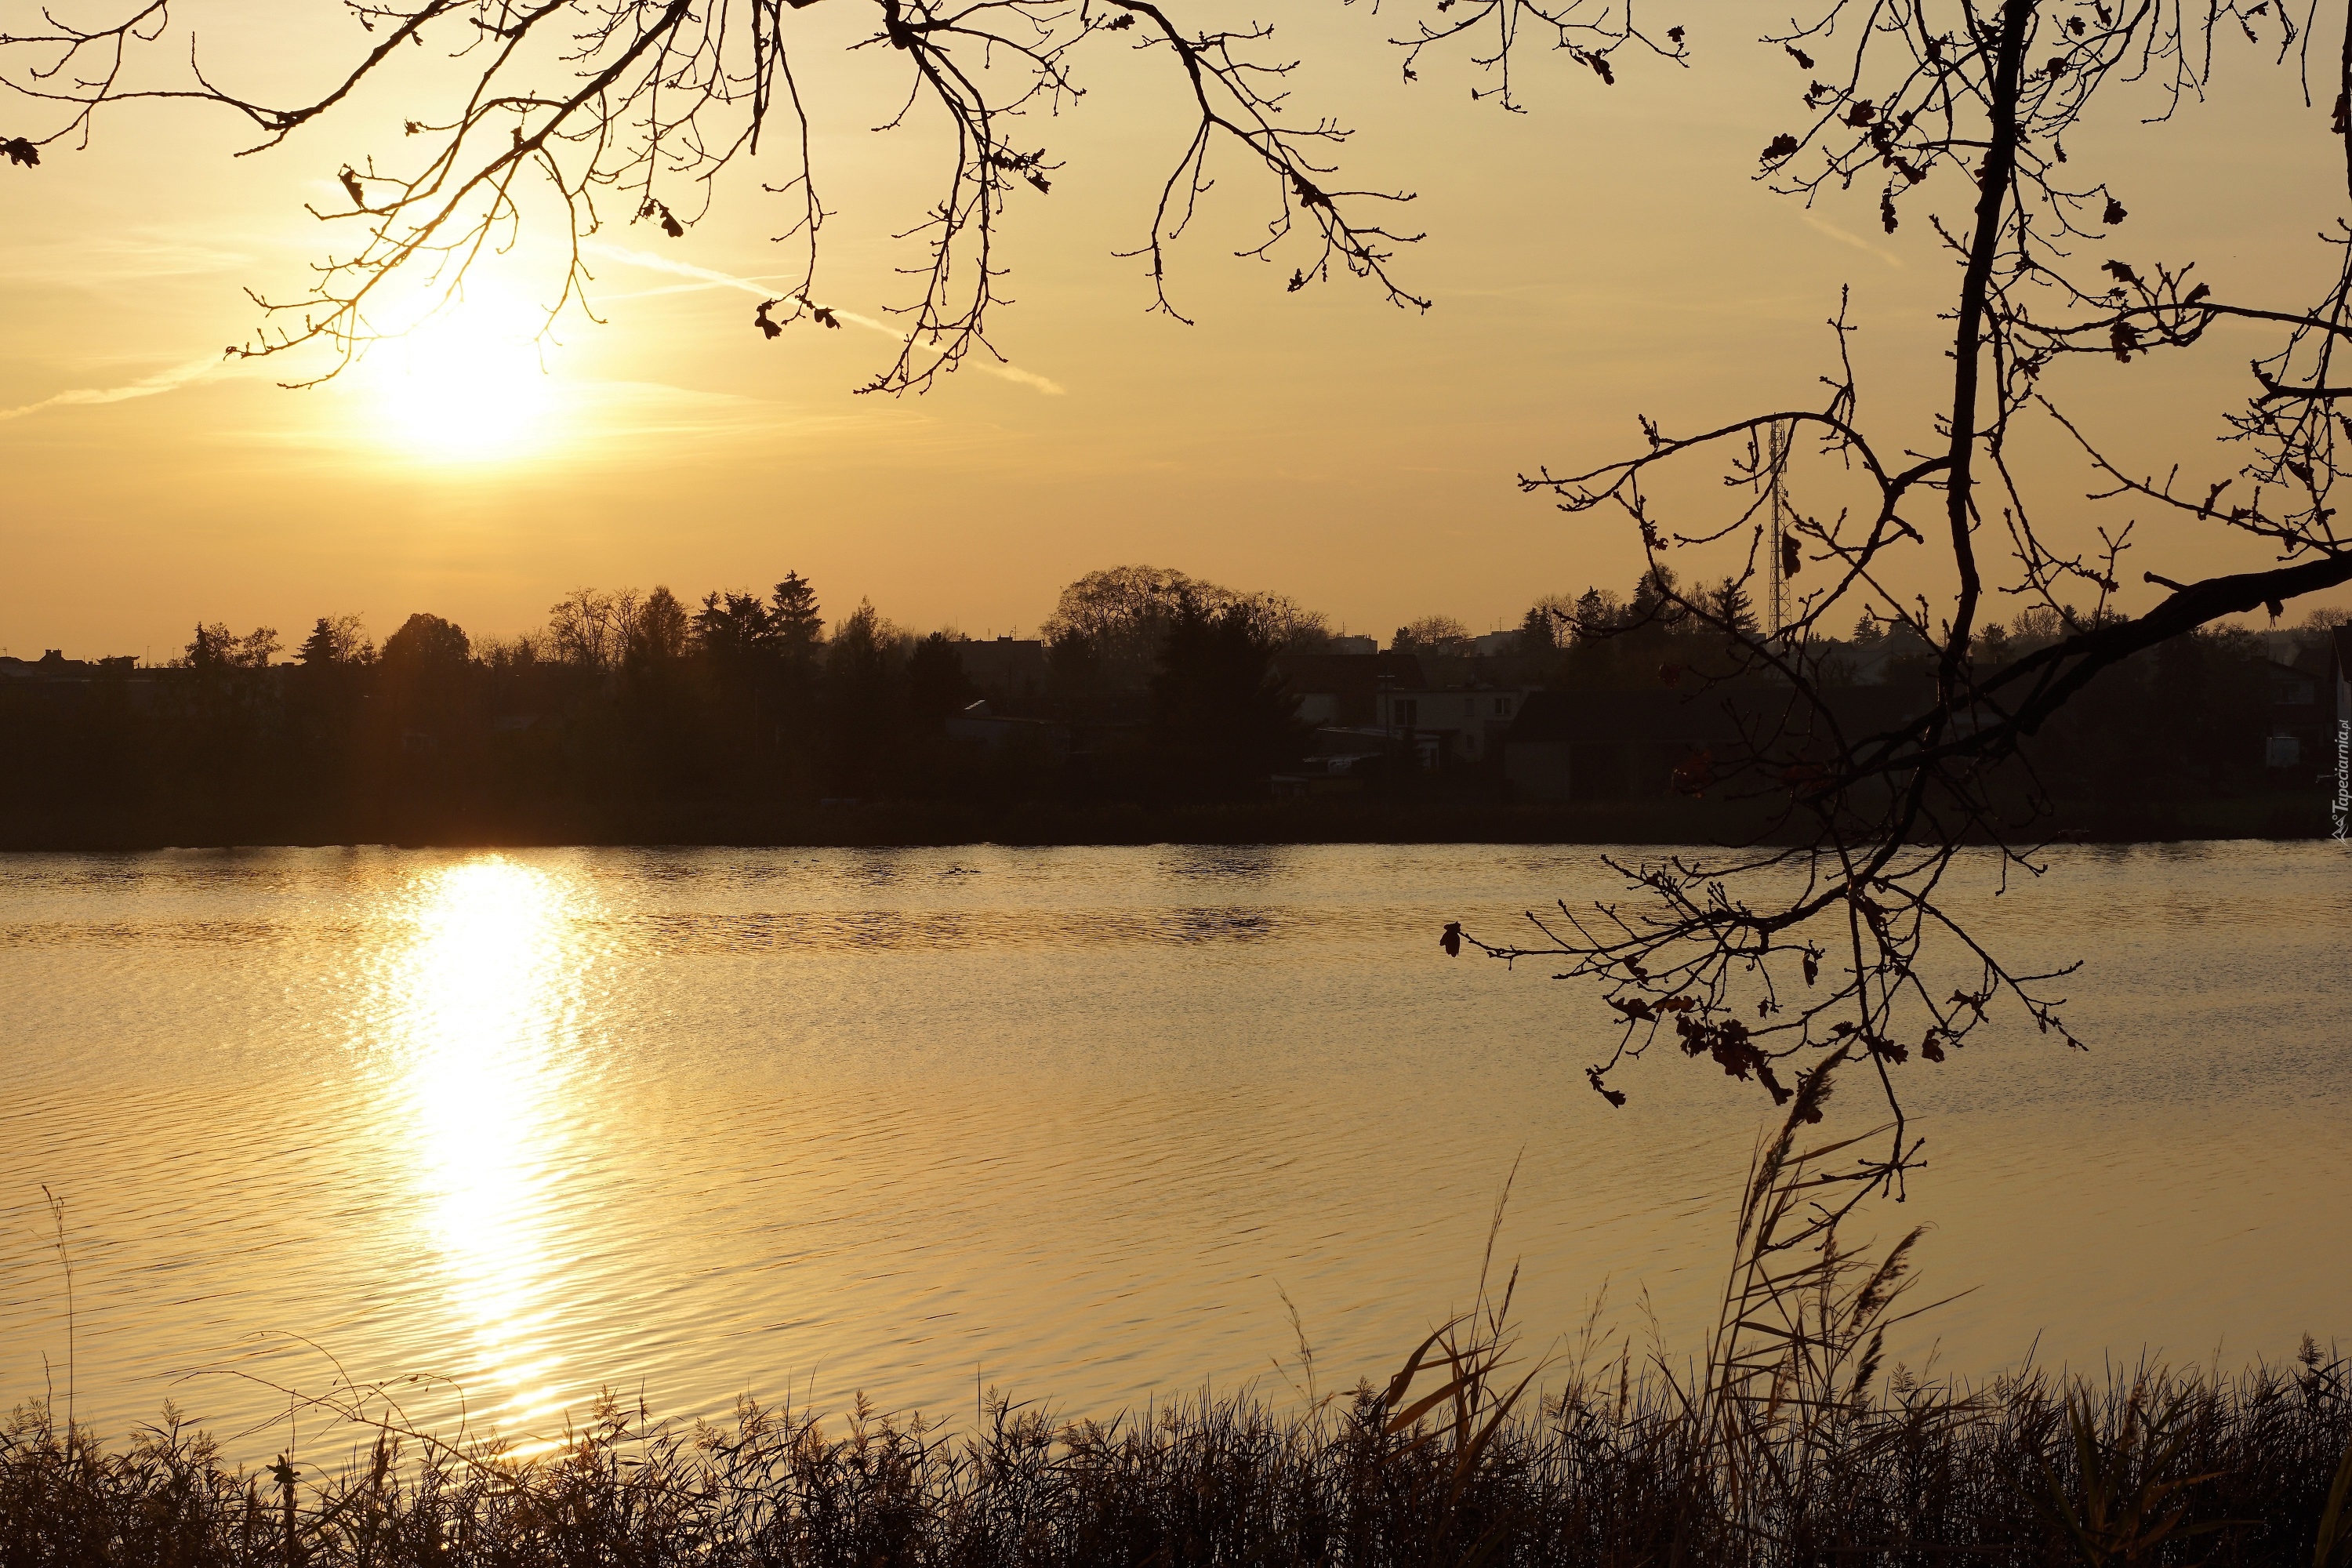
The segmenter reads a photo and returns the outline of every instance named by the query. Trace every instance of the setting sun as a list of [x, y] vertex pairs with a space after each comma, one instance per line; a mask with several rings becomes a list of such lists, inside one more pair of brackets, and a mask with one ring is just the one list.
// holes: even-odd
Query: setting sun
[[421, 324], [406, 334], [375, 345], [363, 363], [372, 406], [366, 417], [381, 439], [420, 459], [438, 462], [492, 462], [526, 455], [546, 444], [553, 384], [536, 334], [541, 321], [527, 304], [478, 295]]

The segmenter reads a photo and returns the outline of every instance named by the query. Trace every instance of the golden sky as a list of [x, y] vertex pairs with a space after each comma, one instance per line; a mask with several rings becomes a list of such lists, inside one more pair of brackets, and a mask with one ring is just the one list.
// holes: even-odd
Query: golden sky
[[[1631, 581], [1639, 551], [1608, 517], [1565, 518], [1511, 482], [1523, 468], [1576, 467], [1630, 448], [1638, 411], [1686, 429], [1777, 406], [1819, 405], [1839, 287], [1852, 285], [1864, 416], [1889, 447], [1925, 446], [1943, 363], [1935, 317], [1953, 281], [1925, 218], [1966, 200], [1947, 176], [1886, 237], [1864, 190], [1808, 211], [1753, 183], [1759, 147], [1796, 121], [1804, 75], [1753, 38], [1761, 12], [1716, 0], [1685, 5], [1692, 68], [1624, 58], [1613, 89], [1563, 59], [1529, 56], [1519, 117], [1473, 101], [1461, 58], [1426, 61], [1417, 86], [1400, 83], [1386, 16], [1320, 0], [1277, 9], [1300, 102], [1359, 127], [1344, 165], [1358, 183], [1417, 190], [1401, 274], [1434, 309], [1400, 312], [1354, 279], [1286, 294], [1287, 268], [1233, 258], [1265, 215], [1261, 190], [1229, 155], [1205, 223], [1176, 248], [1173, 291], [1197, 325], [1155, 317], [1133, 246], [1186, 129], [1156, 67], [1111, 55], [1085, 70], [1091, 96], [1033, 134], [1066, 163], [1049, 196], [1021, 195], [1007, 218], [1010, 308], [993, 331], [1020, 377], [965, 372], [923, 397], [853, 397], [892, 347], [880, 332], [795, 328], [771, 343], [751, 328], [751, 286], [783, 271], [773, 151], [730, 175], [714, 215], [677, 240], [623, 221], [598, 237], [595, 324], [573, 317], [537, 356], [511, 338], [549, 280], [525, 255], [479, 279], [467, 313], [310, 392], [278, 390], [278, 363], [221, 364], [257, 321], [243, 288], [290, 293], [331, 237], [304, 213], [346, 161], [401, 152], [387, 120], [432, 86], [421, 74], [257, 157], [217, 110], [136, 107], [101, 121], [92, 148], [0, 173], [8, 220], [0, 236], [0, 650], [170, 654], [199, 618], [299, 635], [316, 616], [360, 612], [379, 637], [421, 608], [487, 635], [530, 628], [572, 587], [668, 584], [683, 595], [807, 574], [833, 615], [866, 597], [902, 626], [1032, 635], [1063, 583], [1090, 568], [1139, 561], [1291, 595], [1363, 632], [1443, 612], [1481, 629], [1515, 621], [1536, 595]], [[2223, 41], [2218, 90], [2164, 126], [2135, 122], [2153, 102], [2117, 95], [2072, 158], [2108, 177], [2133, 213], [2112, 248], [2135, 262], [2192, 259], [2224, 300], [2290, 307], [2315, 298], [2334, 258], [2315, 237], [2344, 210], [2339, 144], [2269, 52]], [[873, 319], [909, 296], [903, 242], [941, 152], [933, 122], [875, 136], [890, 60], [835, 50], [864, 7], [795, 11], [832, 219], [819, 298]], [[2087, 359], [2063, 369], [2057, 390], [2139, 465], [2218, 478], [2237, 461], [2213, 440], [2263, 339], [2219, 329], [2199, 352], [2126, 366]], [[323, 3], [314, 36], [230, 47], [215, 69], [268, 83], [320, 80], [359, 35]], [[2079, 463], [2032, 435], [2018, 449], [2050, 519], [2080, 530], [2095, 519]], [[2171, 527], [2126, 566], [2183, 576], [2262, 559]]]

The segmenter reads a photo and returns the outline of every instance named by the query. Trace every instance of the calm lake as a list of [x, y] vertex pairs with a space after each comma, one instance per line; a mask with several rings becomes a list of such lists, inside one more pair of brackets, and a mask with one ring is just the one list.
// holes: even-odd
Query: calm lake
[[[1729, 1205], [1769, 1106], [1710, 1066], [1660, 1053], [1618, 1078], [1633, 1102], [1612, 1112], [1582, 1077], [1613, 1036], [1597, 998], [1531, 965], [1444, 958], [1434, 939], [1447, 919], [1501, 934], [1528, 908], [1617, 893], [1600, 850], [1454, 847], [446, 853], [359, 849], [0, 858], [0, 1409], [52, 1387], [115, 1439], [170, 1401], [229, 1438], [336, 1378], [447, 1377], [410, 1388], [419, 1420], [470, 1419], [514, 1435], [551, 1432], [607, 1385], [664, 1415], [724, 1414], [738, 1396], [965, 1413], [982, 1384], [1089, 1414], [1255, 1380], [1276, 1398], [1298, 1373], [1293, 1302], [1325, 1389], [1387, 1373], [1433, 1322], [1470, 1301], [1498, 1188], [1519, 1161], [1496, 1256], [1523, 1264], [1517, 1308], [1533, 1348], [1580, 1324], [1605, 1285], [1604, 1323], [1678, 1356], [1696, 1351], [1728, 1256]], [[1972, 1292], [1917, 1321], [1903, 1356], [1972, 1375], [2021, 1363], [2284, 1358], [2305, 1332], [2352, 1342], [2352, 868], [2335, 844], [2064, 850], [2037, 884], [1958, 897], [2014, 954], [2087, 964], [2065, 987], [2087, 1055], [2015, 1026], [1903, 1074], [1931, 1166], [1866, 1228], [1885, 1237], [1924, 1221], [1924, 1293]], [[53, 1229], [42, 1186], [62, 1200], [73, 1311]], [[284, 1447], [274, 1431], [227, 1443], [238, 1457]], [[1832, 1119], [1869, 1124], [1861, 1084]]]

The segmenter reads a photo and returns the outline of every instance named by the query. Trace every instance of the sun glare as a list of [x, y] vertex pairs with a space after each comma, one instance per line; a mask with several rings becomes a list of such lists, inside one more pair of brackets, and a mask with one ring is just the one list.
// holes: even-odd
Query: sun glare
[[418, 459], [448, 463], [493, 462], [526, 455], [546, 444], [553, 384], [535, 339], [541, 318], [525, 303], [478, 297], [370, 350], [365, 368], [373, 395], [373, 421], [385, 440]]
[[557, 1039], [566, 1002], [565, 902], [561, 886], [543, 873], [495, 858], [447, 868], [432, 879], [414, 906], [401, 1008], [409, 1050], [406, 1121], [416, 1142], [413, 1169], [428, 1246], [439, 1258], [452, 1327], [471, 1352], [457, 1368], [476, 1409], [514, 1426], [546, 1415], [554, 1405], [554, 1363], [544, 1339], [562, 1305], [559, 1267], [549, 1252], [549, 1204], [564, 1160], [559, 1110], [564, 1059]]

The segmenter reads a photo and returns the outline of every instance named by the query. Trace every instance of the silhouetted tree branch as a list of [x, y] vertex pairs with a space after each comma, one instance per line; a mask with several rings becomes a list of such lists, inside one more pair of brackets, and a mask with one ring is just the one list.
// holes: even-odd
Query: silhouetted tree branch
[[[1966, 200], [1962, 222], [1928, 219], [1954, 262], [1948, 395], [1932, 432], [1880, 436], [1860, 423], [1845, 308], [1832, 320], [1840, 363], [1822, 407], [1778, 409], [1682, 437], [1643, 420], [1644, 449], [1584, 472], [1524, 477], [1571, 514], [1613, 509], [1640, 533], [1660, 615], [1714, 633], [1725, 651], [1712, 668], [1664, 670], [1730, 714], [1740, 743], [1686, 763], [1676, 783], [1768, 804], [1771, 827], [1747, 849], [1622, 866], [1635, 900], [1531, 917], [1533, 939], [1488, 941], [1450, 926], [1444, 941], [1508, 959], [1538, 956], [1600, 987], [1622, 1026], [1616, 1054], [1590, 1069], [1594, 1089], [1622, 1105], [1610, 1073], [1664, 1037], [1787, 1101], [1790, 1073], [1843, 1052], [1872, 1063], [1895, 1117], [1876, 1172], [1892, 1184], [1915, 1158], [1895, 1074], [1915, 1056], [1937, 1062], [2004, 1009], [2072, 1046], [2053, 986], [2073, 966], [2009, 960], [1957, 923], [1937, 893], [1965, 846], [1994, 847], [2003, 877], [2033, 873], [2048, 802], [2020, 745], [2098, 675], [2171, 637], [2352, 580], [2352, 561], [2329, 498], [2343, 478], [2331, 362], [2352, 321], [2352, 273], [2337, 257], [2318, 303], [2305, 310], [2225, 300], [2181, 267], [2096, 259], [2129, 213], [2112, 189], [2065, 159], [2065, 143], [2097, 100], [2146, 120], [2167, 120], [2206, 91], [2217, 34], [2241, 30], [2290, 58], [2303, 33], [2267, 9], [2104, 0], [1841, 0], [1762, 41], [1806, 74], [1803, 122], [1764, 146], [1761, 178], [1806, 204], [1874, 184], [1885, 230], [1946, 188]], [[2062, 407], [2063, 357], [2090, 352], [2128, 362], [2160, 348], [2189, 348], [2221, 318], [2283, 328], [2282, 345], [2252, 365], [2255, 386], [2228, 428], [2252, 453], [2237, 472], [2182, 493], [2179, 473], [2137, 479]], [[2012, 433], [2037, 416], [2073, 437], [2095, 477], [2090, 499], [2137, 498], [2263, 543], [2274, 564], [2221, 575], [2142, 574], [2169, 595], [2137, 616], [2118, 607], [2130, 526], [2072, 548], [2030, 502], [2007, 458]], [[1933, 679], [1893, 721], [1841, 689], [1826, 643], [1859, 610], [1865, 625], [1900, 628], [1932, 654]], [[1776, 630], [1740, 626], [1728, 592], [1679, 589], [1666, 557], [1710, 548], [1741, 552], [1734, 586], [1780, 572], [1790, 581], [1787, 616]], [[1734, 501], [1696, 525], [1669, 525], [1651, 481], [1691, 464], [1711, 465]], [[2062, 635], [2017, 657], [1979, 635], [1996, 592], [2045, 605]], [[1863, 502], [1815, 516], [1798, 503], [1810, 485], [1859, 487]], [[2335, 132], [2352, 100], [2352, 15], [2347, 15]], [[2352, 257], [2352, 227], [2340, 221], [2330, 243]]]
[[[326, 368], [294, 372], [289, 385], [336, 374], [373, 341], [400, 332], [455, 300], [473, 265], [539, 231], [560, 241], [563, 259], [543, 307], [547, 322], [588, 301], [582, 241], [618, 218], [652, 224], [675, 239], [709, 211], [717, 179], [784, 115], [792, 171], [770, 189], [795, 204], [783, 237], [799, 247], [792, 284], [758, 310], [753, 323], [772, 339], [799, 321], [840, 324], [818, 290], [819, 240], [826, 217], [795, 60], [810, 31], [794, 18], [814, 0], [611, 0], [347, 1], [364, 42], [303, 102], [263, 102], [233, 83], [235, 72], [174, 27], [167, 0], [151, 0], [108, 22], [73, 22], [42, 10], [35, 27], [0, 30], [0, 86], [11, 114], [46, 116], [40, 128], [0, 137], [0, 151], [28, 169], [58, 142], [87, 143], [101, 109], [141, 100], [185, 100], [231, 111], [259, 133], [247, 153], [279, 146], [425, 48], [456, 61], [455, 91], [404, 122], [415, 153], [342, 164], [335, 171], [349, 205], [311, 214], [357, 238], [330, 250], [299, 292], [254, 295], [265, 323], [232, 354], [265, 358], [316, 343], [331, 351]], [[1195, 123], [1161, 184], [1137, 254], [1149, 259], [1155, 307], [1182, 320], [1167, 289], [1167, 247], [1187, 229], [1222, 158], [1258, 173], [1272, 210], [1264, 240], [1242, 254], [1290, 259], [1292, 289], [1341, 269], [1370, 279], [1392, 304], [1426, 307], [1391, 270], [1396, 246], [1411, 241], [1378, 216], [1411, 195], [1336, 184], [1328, 154], [1350, 136], [1335, 120], [1295, 114], [1287, 100], [1292, 63], [1270, 54], [1271, 27], [1197, 27], [1149, 0], [836, 0], [866, 5], [876, 28], [853, 47], [892, 50], [904, 63], [906, 100], [885, 131], [921, 120], [949, 132], [935, 198], [907, 238], [923, 247], [901, 347], [865, 391], [919, 390], [989, 342], [989, 313], [1000, 300], [995, 237], [1015, 195], [1048, 193], [1057, 163], [1022, 132], [1084, 95], [1076, 68], [1083, 52], [1121, 47], [1164, 58], [1185, 88]], [[1465, 20], [1539, 17], [1591, 63], [1641, 37], [1594, 6], [1591, 27], [1576, 19], [1588, 7], [1496, 0]], [[569, 81], [560, 92], [532, 85], [553, 74]]]

